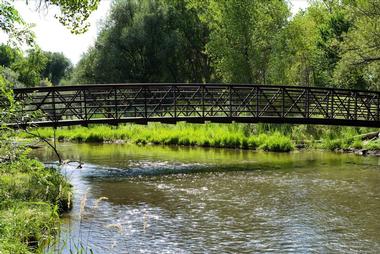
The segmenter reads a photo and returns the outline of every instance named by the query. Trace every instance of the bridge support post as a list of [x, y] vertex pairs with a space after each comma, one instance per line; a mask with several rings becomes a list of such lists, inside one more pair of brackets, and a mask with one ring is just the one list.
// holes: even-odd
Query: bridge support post
[[310, 117], [310, 88], [306, 88], [305, 91], [306, 89], [305, 93], [306, 92], [305, 109], [305, 116], [308, 120]]
[[256, 117], [258, 120], [259, 116], [259, 106], [260, 94], [260, 90], [258, 86], [256, 88]]
[[201, 100], [202, 106], [202, 116], [204, 119], [205, 115], [205, 87], [203, 84], [202, 86], [201, 92], [202, 96]]
[[115, 120], [119, 119], [118, 112], [118, 108], [117, 93], [117, 89], [116, 87], [112, 88], [114, 89], [114, 96], [115, 112]]
[[229, 86], [229, 117], [232, 118], [233, 116], [232, 101], [232, 88], [233, 87]]
[[147, 101], [147, 88], [145, 87], [143, 88], [144, 94], [144, 111], [145, 117], [147, 120], [148, 116]]
[[357, 112], [358, 110], [358, 95], [356, 91], [353, 93], [355, 94], [354, 99], [355, 97], [355, 105], [354, 109], [355, 107], [354, 114], [354, 120], [357, 120], [358, 119], [357, 115], [358, 116]]
[[54, 123], [55, 125], [58, 121], [56, 114], [56, 110], [55, 97], [55, 91], [52, 91], [52, 103], [53, 115]]
[[88, 118], [88, 114], [87, 105], [86, 89], [83, 90], [84, 107], [84, 116], [85, 124], [87, 125]]
[[281, 94], [282, 98], [281, 103], [281, 109], [282, 113], [281, 111], [282, 118], [285, 118], [285, 89], [283, 86], [281, 89]]
[[173, 85], [172, 87], [173, 91], [173, 96], [174, 112], [174, 118], [177, 119], [177, 96], [176, 94], [177, 88], [178, 87]]
[[377, 119], [375, 120], [380, 121], [380, 92], [378, 92], [377, 95]]

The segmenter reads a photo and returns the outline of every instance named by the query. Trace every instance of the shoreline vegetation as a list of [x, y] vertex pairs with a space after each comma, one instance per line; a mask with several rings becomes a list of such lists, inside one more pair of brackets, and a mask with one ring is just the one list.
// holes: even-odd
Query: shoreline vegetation
[[[174, 125], [155, 123], [144, 125], [127, 124], [118, 126], [97, 125], [86, 127], [66, 127], [57, 129], [55, 135], [58, 141], [62, 142], [93, 143], [128, 143], [144, 145], [168, 145], [191, 146], [259, 150], [271, 152], [289, 152], [295, 149], [321, 149], [333, 151], [352, 152], [363, 155], [372, 154], [377, 154], [380, 149], [380, 141], [377, 129], [345, 127], [331, 127], [298, 125], [294, 126], [288, 125], [254, 124], [220, 124], [212, 123], [200, 124], [180, 123]], [[44, 138], [54, 138], [54, 130], [47, 128], [39, 128], [34, 130], [34, 132]], [[25, 133], [18, 136], [21, 138], [32, 138], [32, 136]], [[375, 133], [368, 136], [366, 133]]]
[[71, 210], [71, 186], [66, 179], [57, 169], [51, 168], [46, 168], [41, 162], [27, 158], [26, 154], [18, 155], [11, 160], [3, 160], [0, 164], [0, 254], [29, 253], [42, 252], [45, 247], [55, 242], [55, 236], [59, 233], [60, 223], [60, 215], [65, 212]]

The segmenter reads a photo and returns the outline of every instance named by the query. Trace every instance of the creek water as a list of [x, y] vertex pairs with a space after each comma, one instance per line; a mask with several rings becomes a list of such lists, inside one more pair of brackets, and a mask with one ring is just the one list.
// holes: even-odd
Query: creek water
[[[59, 147], [64, 159], [79, 160], [85, 163], [81, 169], [71, 166], [62, 167], [62, 173], [67, 175], [73, 185], [74, 195], [74, 209], [64, 216], [60, 237], [60, 244], [49, 249], [67, 253], [81, 246], [85, 251], [97, 253], [253, 253], [257, 252], [272, 253], [380, 253], [380, 159], [375, 157], [362, 157], [354, 155], [312, 151], [281, 154], [237, 150], [105, 144], [64, 144]], [[47, 163], [55, 162], [54, 156], [49, 149], [37, 149], [32, 154]]]

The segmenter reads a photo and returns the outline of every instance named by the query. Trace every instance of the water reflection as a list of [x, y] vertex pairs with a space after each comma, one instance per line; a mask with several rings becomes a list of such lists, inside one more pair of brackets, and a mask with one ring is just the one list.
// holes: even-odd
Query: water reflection
[[[85, 166], [79, 170], [68, 167], [63, 170], [71, 179], [75, 187], [76, 203], [75, 209], [69, 216], [66, 228], [70, 239], [80, 238], [97, 253], [127, 253], [144, 252], [150, 253], [237, 252], [241, 253], [264, 252], [359, 252], [376, 253], [380, 251], [380, 178], [379, 159], [374, 157], [363, 157], [320, 152], [298, 152], [290, 154], [273, 154], [248, 151], [194, 148], [115, 145], [62, 144], [61, 150], [65, 158], [85, 161]], [[87, 192], [86, 211], [81, 220], [78, 214], [80, 198]], [[36, 155], [48, 162], [54, 159], [48, 150], [40, 150]], [[96, 199], [108, 197], [96, 205]]]

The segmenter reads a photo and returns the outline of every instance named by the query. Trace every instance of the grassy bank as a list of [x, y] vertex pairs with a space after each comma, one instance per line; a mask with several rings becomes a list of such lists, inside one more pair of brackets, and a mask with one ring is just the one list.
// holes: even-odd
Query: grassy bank
[[[211, 123], [203, 124], [199, 124], [179, 123], [175, 125], [169, 125], [154, 123], [146, 126], [129, 124], [116, 127], [101, 125], [86, 127], [81, 127], [59, 128], [56, 133], [56, 137], [61, 141], [102, 143], [105, 142], [114, 142], [120, 140], [131, 143], [138, 144], [153, 144], [229, 148], [254, 149], [259, 149], [267, 151], [284, 152], [292, 151], [298, 144], [304, 147], [324, 149], [328, 150], [351, 149], [380, 150], [380, 141], [376, 139], [367, 141], [360, 138], [361, 134], [375, 131], [377, 129], [345, 127], [310, 126], [302, 125], [274, 125], [258, 124], [254, 125], [244, 124], [215, 124]], [[42, 128], [35, 131], [45, 138], [53, 138], [53, 130], [50, 128]], [[31, 137], [24, 133], [21, 137], [27, 138]]]
[[378, 139], [374, 140], [370, 140], [364, 141], [358, 138], [338, 138], [334, 139], [327, 139], [323, 140], [323, 142], [320, 146], [321, 148], [333, 151], [342, 150], [359, 149], [365, 150], [376, 151], [380, 150], [380, 140]]
[[59, 214], [63, 211], [69, 209], [70, 203], [71, 188], [62, 175], [54, 169], [46, 169], [44, 165], [37, 161], [29, 159], [23, 155], [14, 160], [0, 163], [0, 254], [13, 253], [22, 253], [39, 252], [46, 244], [51, 243], [59, 228]]
[[[192, 124], [180, 123], [176, 125], [150, 124], [146, 126], [136, 125], [124, 125], [116, 127], [98, 125], [89, 127], [62, 128], [57, 130], [56, 136], [60, 141], [83, 142], [93, 142], [97, 143], [108, 142], [112, 142], [120, 140], [136, 144], [155, 144], [170, 145], [193, 146], [229, 148], [256, 149], [261, 149], [266, 151], [287, 152], [294, 149], [294, 143], [291, 138], [284, 135], [277, 131], [269, 133], [262, 133], [255, 135], [252, 134], [254, 131], [250, 125], [235, 124], [206, 124], [202, 125]], [[46, 138], [53, 138], [53, 129], [46, 128], [37, 130], [40, 135]], [[29, 138], [25, 133], [22, 137]]]
[[374, 137], [366, 138], [363, 136], [365, 133], [378, 132], [378, 129], [372, 128], [361, 128], [343, 127], [338, 128], [326, 128], [325, 132], [321, 139], [321, 142], [316, 147], [332, 151], [343, 150], [363, 149], [364, 150], [376, 151], [380, 150], [380, 140], [378, 137]]

